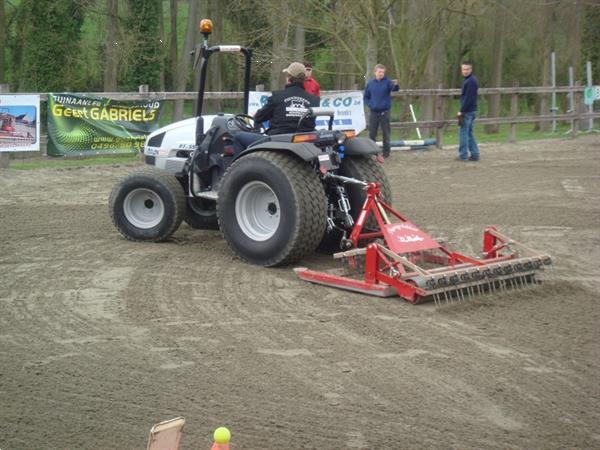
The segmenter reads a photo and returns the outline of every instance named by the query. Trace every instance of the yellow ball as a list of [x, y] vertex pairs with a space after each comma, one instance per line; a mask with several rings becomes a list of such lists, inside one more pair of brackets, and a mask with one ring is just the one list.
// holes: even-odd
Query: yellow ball
[[225, 427], [218, 427], [214, 432], [214, 441], [218, 444], [225, 444], [229, 443], [231, 435], [230, 431]]

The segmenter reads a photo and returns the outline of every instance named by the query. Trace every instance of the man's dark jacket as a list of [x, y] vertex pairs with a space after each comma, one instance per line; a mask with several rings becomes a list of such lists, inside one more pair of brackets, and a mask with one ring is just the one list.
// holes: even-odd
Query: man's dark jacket
[[399, 91], [399, 86], [387, 77], [385, 76], [380, 80], [373, 78], [367, 84], [364, 93], [364, 103], [369, 107], [371, 111], [380, 113], [391, 109], [391, 91]]
[[315, 118], [310, 118], [304, 119], [299, 127], [298, 121], [307, 111], [309, 107], [319, 107], [319, 98], [306, 92], [301, 83], [289, 84], [282, 90], [274, 92], [265, 105], [255, 113], [255, 121], [260, 122], [269, 121], [269, 127], [267, 134], [272, 135], [276, 134], [293, 133], [299, 131], [311, 131], [315, 129]]
[[471, 112], [475, 112], [477, 109], [477, 102], [478, 82], [475, 76], [472, 74], [465, 78], [462, 84], [461, 95], [461, 105], [460, 112], [464, 113]]

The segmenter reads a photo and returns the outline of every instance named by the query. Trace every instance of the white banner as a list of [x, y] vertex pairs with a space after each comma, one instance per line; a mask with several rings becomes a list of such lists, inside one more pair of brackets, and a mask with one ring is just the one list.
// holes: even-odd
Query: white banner
[[[325, 94], [321, 96], [320, 106], [335, 109], [334, 124], [332, 129], [349, 130], [354, 130], [357, 134], [366, 129], [366, 122], [363, 104], [363, 93], [360, 91], [347, 92], [334, 94]], [[249, 94], [249, 114], [252, 115], [259, 109], [266, 104], [267, 100], [271, 95], [271, 92], [263, 92], [251, 91]], [[318, 117], [316, 123], [316, 129], [328, 129], [328, 118], [322, 117]]]
[[0, 152], [31, 151], [39, 151], [40, 147], [39, 143], [40, 129], [40, 95], [0, 95]]

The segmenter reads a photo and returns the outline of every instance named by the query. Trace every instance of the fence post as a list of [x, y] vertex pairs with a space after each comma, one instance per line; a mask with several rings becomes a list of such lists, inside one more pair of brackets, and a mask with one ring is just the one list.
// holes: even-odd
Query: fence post
[[[149, 91], [149, 85], [145, 84], [141, 85], [139, 85], [138, 90], [139, 93], [144, 95], [148, 95]], [[138, 155], [138, 157], [141, 162], [145, 162], [145, 158], [144, 149], [142, 148]]]
[[[580, 116], [582, 109], [582, 96], [581, 92], [572, 91], [573, 98], [574, 104], [572, 113], [574, 117], [572, 121], [572, 136], [575, 137], [578, 135], [581, 119], [580, 121]], [[575, 84], [575, 88], [581, 88], [581, 82], [576, 80]]]
[[[586, 68], [587, 86], [590, 87], [592, 86], [592, 65], [591, 61], [587, 61], [586, 64]], [[590, 133], [593, 129], [594, 125], [594, 120], [591, 116], [589, 119], [588, 126], [588, 130]], [[588, 109], [588, 113], [593, 113], [593, 104], [589, 104], [587, 108]]]
[[[435, 99], [435, 120], [443, 120], [443, 96], [439, 92]], [[436, 148], [441, 149], [443, 146], [443, 131], [444, 127], [442, 125], [436, 127]], [[437, 89], [442, 90], [442, 84], [439, 84]]]
[[[10, 164], [10, 152], [0, 152], [0, 169], [4, 168], [8, 168]], [[0, 84], [0, 94], [5, 94], [10, 92], [10, 88], [8, 84]]]
[[[511, 103], [510, 110], [512, 118], [516, 118], [518, 113], [518, 92], [514, 92], [511, 97]], [[516, 122], [511, 122], [509, 130], [509, 142], [516, 142], [517, 138], [517, 126]], [[519, 87], [519, 83], [514, 81], [513, 86], [515, 89]]]

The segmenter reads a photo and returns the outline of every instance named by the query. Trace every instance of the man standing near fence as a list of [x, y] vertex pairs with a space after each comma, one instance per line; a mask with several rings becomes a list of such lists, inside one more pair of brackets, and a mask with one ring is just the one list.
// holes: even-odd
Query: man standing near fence
[[374, 69], [374, 78], [367, 83], [364, 93], [364, 103], [368, 106], [370, 111], [369, 122], [369, 138], [375, 142], [379, 126], [381, 127], [383, 138], [383, 155], [386, 159], [390, 154], [390, 121], [391, 97], [391, 92], [400, 90], [397, 80], [391, 80], [385, 76], [385, 67], [381, 64], [377, 64]]
[[458, 160], [463, 161], [479, 161], [480, 154], [477, 142], [473, 134], [473, 123], [475, 119], [477, 108], [477, 102], [478, 82], [476, 78], [473, 74], [472, 62], [465, 61], [461, 65], [462, 74], [464, 78], [461, 90], [461, 107], [458, 116], [458, 121], [460, 128], [460, 135]]

